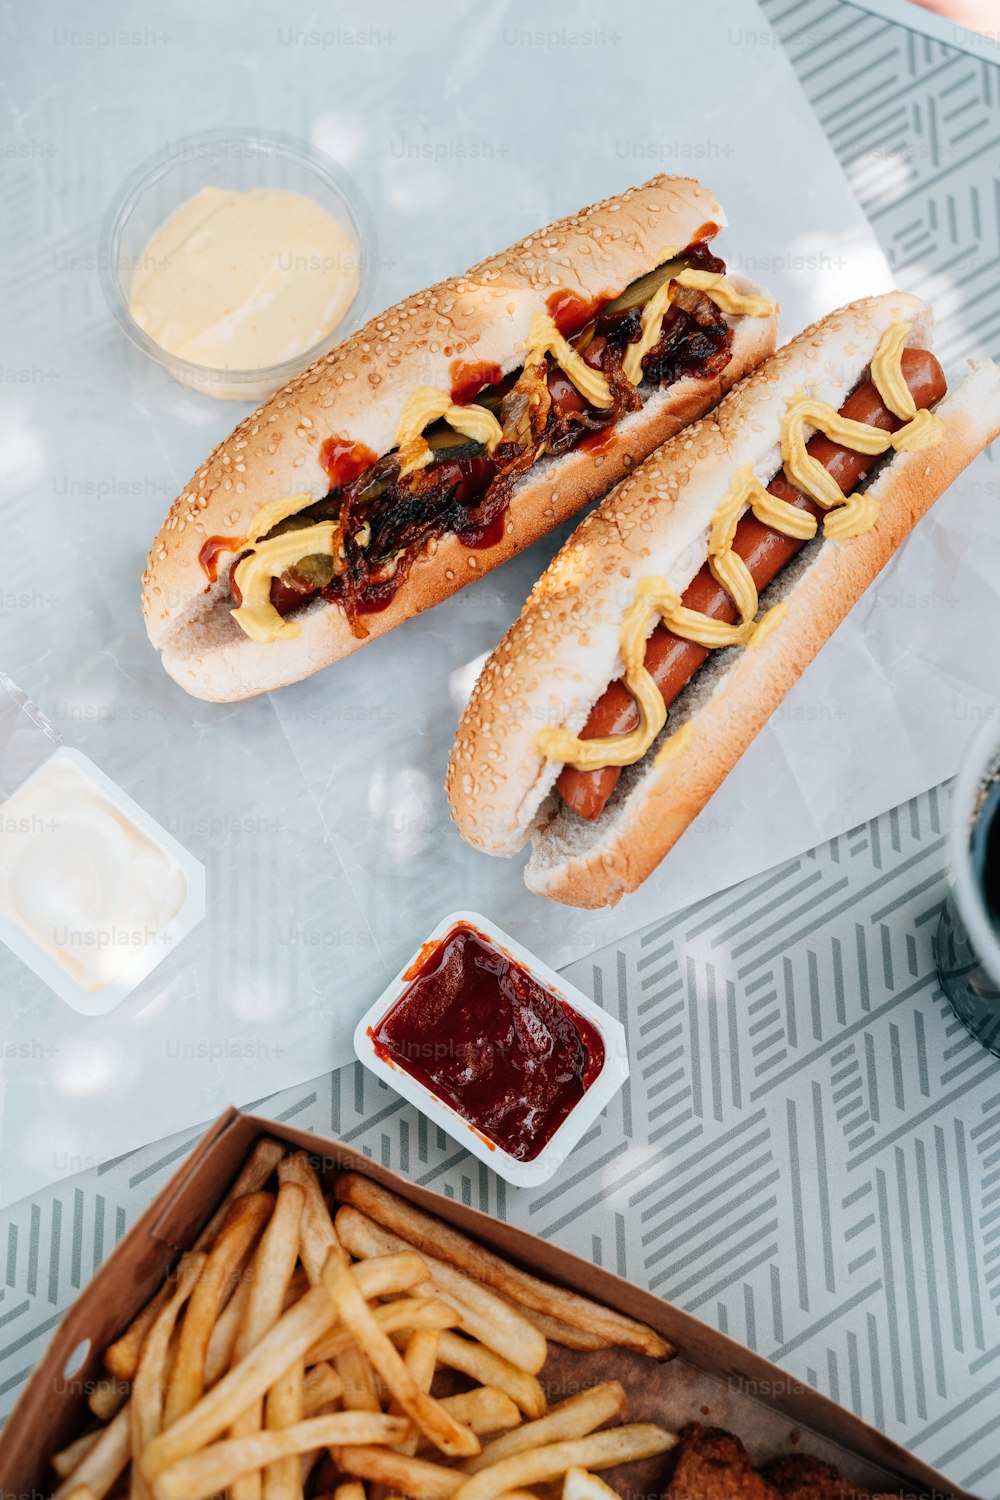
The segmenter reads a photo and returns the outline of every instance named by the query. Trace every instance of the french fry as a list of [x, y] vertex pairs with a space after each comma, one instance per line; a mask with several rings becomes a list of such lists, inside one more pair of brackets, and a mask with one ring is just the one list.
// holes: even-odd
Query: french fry
[[106, 1368], [117, 1380], [128, 1383], [134, 1376], [143, 1342], [149, 1329], [161, 1309], [169, 1299], [173, 1287], [168, 1279], [158, 1290], [147, 1304], [139, 1312], [125, 1331], [105, 1352], [104, 1361]]
[[[233, 1358], [237, 1334], [245, 1313], [252, 1287], [250, 1278], [241, 1278], [232, 1295], [221, 1312], [210, 1337], [205, 1364], [205, 1385], [210, 1388], [229, 1367]], [[300, 1266], [292, 1276], [283, 1300], [283, 1312], [302, 1296], [310, 1282]]]
[[465, 1478], [455, 1494], [455, 1500], [495, 1500], [510, 1490], [561, 1477], [571, 1468], [597, 1469], [610, 1467], [667, 1452], [679, 1442], [676, 1435], [650, 1423], [637, 1423], [591, 1434], [582, 1438], [531, 1449], [514, 1455]]
[[465, 1457], [479, 1452], [481, 1446], [475, 1434], [447, 1414], [429, 1394], [421, 1390], [390, 1340], [376, 1322], [364, 1298], [353, 1270], [337, 1266], [332, 1255], [323, 1272], [324, 1281], [336, 1305], [342, 1322], [354, 1335], [370, 1362], [407, 1414], [441, 1451], [452, 1457]]
[[[307, 1371], [305, 1376], [303, 1396], [303, 1418], [332, 1414], [340, 1404], [343, 1393], [343, 1385], [335, 1370], [327, 1362], [320, 1362]], [[299, 1485], [304, 1487], [311, 1471], [324, 1450], [317, 1449], [300, 1455], [298, 1460], [299, 1468]]]
[[328, 1255], [332, 1251], [336, 1252], [342, 1264], [348, 1264], [348, 1257], [339, 1242], [330, 1212], [317, 1177], [305, 1152], [298, 1152], [282, 1161], [278, 1169], [279, 1182], [295, 1182], [305, 1192], [305, 1205], [303, 1215], [301, 1256], [311, 1284], [318, 1284]]
[[334, 1458], [341, 1471], [375, 1483], [389, 1486], [411, 1500], [449, 1500], [463, 1478], [460, 1472], [435, 1463], [383, 1448], [363, 1446], [334, 1449]]
[[217, 1209], [199, 1235], [192, 1248], [196, 1251], [206, 1248], [214, 1243], [233, 1203], [239, 1198], [263, 1189], [278, 1165], [287, 1153], [287, 1147], [270, 1137], [263, 1137], [255, 1143], [235, 1180]]
[[[451, 1307], [436, 1297], [414, 1297], [400, 1299], [372, 1308], [373, 1315], [384, 1332], [413, 1331], [420, 1329], [438, 1330], [457, 1327], [461, 1316]], [[347, 1331], [335, 1329], [314, 1345], [308, 1353], [306, 1362], [333, 1358], [352, 1343], [352, 1337]]]
[[170, 1427], [197, 1403], [203, 1393], [205, 1382], [205, 1361], [211, 1333], [226, 1296], [272, 1212], [275, 1200], [271, 1194], [260, 1192], [242, 1196], [234, 1201], [211, 1250], [186, 1312], [176, 1356], [168, 1382], [163, 1415], [163, 1426]]
[[186, 1457], [161, 1472], [154, 1483], [155, 1500], [204, 1500], [229, 1487], [236, 1478], [250, 1470], [263, 1468], [279, 1459], [296, 1455], [317, 1448], [344, 1444], [363, 1444], [398, 1441], [406, 1432], [407, 1420], [386, 1415], [355, 1412], [340, 1412], [333, 1415], [309, 1419], [279, 1431], [262, 1431], [244, 1438], [218, 1442]]
[[555, 1287], [511, 1265], [450, 1226], [416, 1208], [397, 1195], [355, 1172], [339, 1173], [335, 1183], [335, 1195], [340, 1202], [351, 1204], [419, 1249], [436, 1258], [443, 1259], [520, 1305], [606, 1339], [609, 1344], [630, 1347], [659, 1360], [670, 1356], [675, 1350], [657, 1333], [645, 1325], [564, 1288]]
[[563, 1482], [562, 1500], [619, 1500], [617, 1492], [598, 1476], [578, 1467], [568, 1469]]
[[84, 1487], [90, 1491], [94, 1500], [104, 1500], [125, 1469], [130, 1455], [130, 1415], [128, 1402], [103, 1430], [97, 1441], [84, 1456], [74, 1472], [56, 1489], [53, 1500], [66, 1500], [76, 1490]]
[[[256, 1146], [194, 1248], [181, 1256], [175, 1272], [107, 1353], [108, 1377], [91, 1392], [91, 1405], [109, 1419], [55, 1456], [56, 1500], [236, 1500], [434, 1500], [616, 1500], [598, 1471], [668, 1451], [678, 1439], [652, 1422], [608, 1427], [623, 1411], [626, 1395], [616, 1380], [583, 1390], [549, 1410], [538, 1376], [551, 1341], [581, 1351], [621, 1344], [663, 1357], [672, 1350], [652, 1329], [521, 1271], [356, 1173], [340, 1174], [332, 1210], [308, 1155], [265, 1139]], [[437, 1399], [432, 1392], [439, 1367], [467, 1376], [474, 1388]], [[277, 1193], [265, 1190], [276, 1173]]]
[[301, 1220], [305, 1199], [303, 1189], [291, 1183], [282, 1183], [271, 1215], [255, 1252], [249, 1282], [250, 1290], [244, 1315], [238, 1330], [234, 1347], [234, 1358], [238, 1361], [244, 1358], [281, 1316], [285, 1294], [297, 1262]]
[[[113, 1376], [96, 1382], [88, 1397], [88, 1405], [92, 1413], [102, 1421], [107, 1422], [120, 1410], [128, 1398], [130, 1390], [129, 1383]], [[167, 1283], [168, 1292], [172, 1291], [172, 1285]]]
[[205, 1384], [208, 1388], [228, 1369], [232, 1361], [237, 1335], [245, 1314], [253, 1284], [249, 1278], [241, 1278], [221, 1312], [212, 1330], [205, 1358]]
[[143, 1343], [129, 1403], [129, 1434], [132, 1465], [130, 1480], [130, 1493], [134, 1500], [147, 1500], [149, 1492], [137, 1461], [145, 1447], [161, 1429], [170, 1350], [178, 1318], [203, 1273], [207, 1258], [203, 1252], [196, 1252], [184, 1258], [171, 1298], [160, 1310]]
[[[281, 1313], [284, 1297], [298, 1258], [301, 1221], [305, 1203], [305, 1192], [292, 1181], [281, 1181], [274, 1210], [254, 1255], [250, 1282], [251, 1290], [235, 1342], [234, 1359], [243, 1359], [277, 1321]], [[262, 1405], [259, 1399], [250, 1403], [237, 1417], [230, 1430], [230, 1438], [249, 1435], [262, 1427]], [[258, 1470], [233, 1480], [230, 1500], [258, 1500], [262, 1492], [262, 1479]], [[299, 1410], [294, 1420], [303, 1415]]]
[[[472, 1390], [440, 1398], [440, 1404], [458, 1420], [466, 1424], [479, 1436], [500, 1433], [517, 1427], [522, 1421], [521, 1413], [510, 1397], [496, 1387], [480, 1386]], [[417, 1452], [421, 1451], [422, 1445], [418, 1443]]]
[[[298, 1361], [278, 1379], [268, 1392], [265, 1401], [265, 1424], [268, 1430], [284, 1430], [292, 1428], [303, 1420], [305, 1374], [302, 1362]], [[298, 1454], [284, 1455], [270, 1463], [264, 1468], [263, 1486], [264, 1500], [301, 1500]]]
[[620, 1383], [611, 1380], [578, 1393], [557, 1404], [544, 1416], [498, 1438], [484, 1447], [481, 1454], [462, 1463], [464, 1472], [474, 1473], [526, 1450], [583, 1437], [621, 1413], [625, 1404], [625, 1392]]
[[[438, 1330], [417, 1330], [411, 1333], [403, 1356], [404, 1362], [420, 1389], [427, 1393], [431, 1390], [437, 1363]], [[414, 1425], [409, 1434], [398, 1447], [401, 1452], [415, 1454], [421, 1433]], [[402, 1414], [402, 1406], [395, 1399], [388, 1408], [392, 1414]], [[453, 1412], [459, 1421], [464, 1420]]]
[[[285, 1148], [276, 1141], [266, 1137], [255, 1144], [232, 1186], [188, 1253], [193, 1253], [213, 1243], [231, 1205], [239, 1197], [262, 1188], [285, 1153]], [[131, 1381], [137, 1367], [142, 1343], [156, 1316], [171, 1294], [171, 1284], [166, 1282], [140, 1312], [121, 1336], [105, 1351], [105, 1367], [120, 1380]]]
[[162, 1470], [219, 1437], [248, 1405], [260, 1397], [290, 1364], [304, 1353], [320, 1329], [330, 1326], [336, 1317], [336, 1310], [323, 1286], [308, 1291], [279, 1321], [243, 1360], [230, 1368], [186, 1415], [150, 1443], [143, 1454], [141, 1466], [147, 1478], [155, 1479]]
[[53, 1456], [50, 1462], [58, 1477], [62, 1479], [70, 1478], [84, 1457], [101, 1437], [101, 1429], [96, 1429], [81, 1436]]
[[[545, 1336], [507, 1301], [499, 1297], [444, 1261], [424, 1251], [431, 1274], [430, 1291], [461, 1311], [465, 1330], [512, 1363], [532, 1374], [538, 1374], [547, 1355]], [[352, 1254], [363, 1259], [407, 1249], [407, 1240], [384, 1228], [358, 1209], [346, 1205], [337, 1213], [336, 1228], [341, 1241]]]
[[[307, 1291], [242, 1361], [232, 1367], [174, 1426], [160, 1434], [145, 1450], [141, 1465], [147, 1477], [154, 1480], [165, 1468], [219, 1437], [246, 1406], [257, 1398], [337, 1320], [337, 1308], [324, 1284]], [[402, 1293], [426, 1278], [426, 1263], [415, 1251], [359, 1265], [353, 1271], [364, 1298]]]
[[378, 1379], [363, 1350], [352, 1343], [335, 1354], [334, 1361], [343, 1389], [343, 1404], [346, 1409], [376, 1412], [382, 1410]]
[[316, 1414], [323, 1408], [340, 1400], [343, 1394], [343, 1387], [340, 1378], [330, 1364], [324, 1361], [314, 1365], [306, 1372], [304, 1386], [304, 1415], [308, 1417]]
[[521, 1305], [517, 1310], [541, 1332], [548, 1342], [579, 1351], [594, 1351], [611, 1347], [608, 1339], [595, 1332], [589, 1332], [566, 1323], [558, 1318], [547, 1315]]
[[439, 1341], [438, 1357], [440, 1362], [469, 1376], [481, 1384], [494, 1386], [505, 1392], [518, 1406], [527, 1418], [535, 1419], [544, 1416], [547, 1410], [547, 1399], [537, 1378], [519, 1369], [483, 1345], [450, 1331], [442, 1331]]

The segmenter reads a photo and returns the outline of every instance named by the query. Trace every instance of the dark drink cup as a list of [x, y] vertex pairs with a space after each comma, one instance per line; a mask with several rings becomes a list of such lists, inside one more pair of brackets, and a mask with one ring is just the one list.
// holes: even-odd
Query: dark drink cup
[[1000, 1057], [1000, 706], [983, 725], [969, 749], [956, 781], [949, 847], [949, 892], [940, 920], [936, 942], [937, 971], [945, 993], [954, 1010], [973, 1036]]

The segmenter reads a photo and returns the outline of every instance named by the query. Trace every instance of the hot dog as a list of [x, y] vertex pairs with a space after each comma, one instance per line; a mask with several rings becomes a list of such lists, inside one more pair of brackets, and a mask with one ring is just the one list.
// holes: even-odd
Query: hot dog
[[610, 487], [662, 441], [705, 412], [774, 349], [776, 305], [743, 277], [729, 275], [711, 243], [726, 220], [719, 203], [694, 180], [662, 177], [550, 226], [456, 279], [418, 293], [370, 322], [280, 391], [216, 449], [171, 510], [149, 555], [142, 597], [148, 633], [168, 672], [192, 695], [215, 700], [240, 699], [308, 676], [441, 600], [512, 556]]
[[[655, 627], [647, 643], [645, 663], [668, 708], [709, 655], [709, 648], [677, 636], [662, 624]], [[805, 544], [762, 523], [750, 512], [741, 517], [732, 548], [747, 564], [758, 591], [763, 591]], [[567, 808], [591, 822], [600, 816], [620, 777], [620, 768], [612, 766], [596, 771], [582, 771], [565, 764], [556, 783]], [[583, 739], [625, 734], [636, 727], [639, 717], [635, 701], [621, 678], [612, 683], [593, 709], [579, 736]], [[816, 432], [806, 450], [823, 465], [845, 495], [851, 494], [863, 481], [877, 458], [863, 455]], [[902, 354], [902, 373], [918, 410], [930, 408], [944, 397], [947, 385], [940, 364], [929, 351], [906, 348]], [[871, 381], [865, 381], [844, 401], [839, 413], [851, 420], [895, 433], [903, 424], [902, 419], [891, 412]], [[730, 624], [738, 618], [732, 600], [705, 565], [683, 594], [684, 606]], [[781, 470], [767, 486], [769, 492], [820, 520], [824, 512], [818, 503], [797, 489]]]
[[649, 876], [722, 781], [796, 679], [932, 502], [1000, 431], [1000, 368], [984, 361], [950, 394], [930, 348], [931, 312], [919, 299], [899, 292], [854, 303], [807, 329], [726, 397], [712, 414], [664, 446], [619, 485], [577, 529], [539, 581], [519, 617], [487, 661], [458, 728], [448, 772], [450, 809], [462, 836], [487, 853], [509, 855], [531, 840], [526, 882], [533, 891], [579, 906], [611, 905]]

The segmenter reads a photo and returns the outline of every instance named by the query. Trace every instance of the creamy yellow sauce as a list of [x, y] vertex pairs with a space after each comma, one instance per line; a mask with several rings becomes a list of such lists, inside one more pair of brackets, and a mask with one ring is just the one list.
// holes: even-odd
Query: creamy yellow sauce
[[687, 747], [694, 733], [694, 722], [690, 720], [667, 737], [655, 758], [655, 766], [659, 768], [678, 755]]
[[608, 382], [602, 372], [589, 366], [558, 329], [551, 314], [536, 312], [531, 321], [525, 352], [524, 363], [526, 367], [543, 361], [546, 354], [551, 356], [579, 392], [591, 405], [603, 409], [611, 405], [612, 399]]
[[[776, 312], [776, 304], [763, 297], [738, 292], [722, 273], [715, 273], [686, 268], [660, 286], [644, 307], [640, 322], [640, 338], [627, 346], [623, 362], [623, 372], [634, 386], [642, 381], [642, 360], [659, 338], [663, 318], [674, 296], [674, 287], [679, 285], [701, 291], [725, 313], [734, 316], [764, 317]], [[658, 264], [668, 257], [662, 253]]]
[[433, 456], [431, 448], [421, 435], [430, 423], [442, 419], [456, 431], [481, 444], [491, 453], [502, 439], [502, 430], [495, 416], [486, 408], [477, 404], [458, 405], [453, 403], [449, 393], [427, 386], [422, 386], [415, 389], [405, 403], [396, 432], [396, 444], [402, 460], [399, 473], [401, 478], [431, 462]]
[[[744, 561], [732, 550], [738, 521], [748, 509], [764, 524], [790, 537], [808, 541], [817, 531], [816, 519], [766, 490], [747, 464], [739, 469], [716, 510], [709, 528], [708, 562], [714, 577], [732, 598], [741, 619], [732, 626], [686, 608], [661, 576], [640, 578], [635, 597], [623, 614], [619, 635], [624, 682], [636, 701], [640, 722], [634, 730], [622, 735], [584, 740], [561, 728], [545, 727], [535, 737], [541, 754], [584, 771], [634, 764], [647, 753], [667, 722], [667, 709], [645, 662], [647, 639], [657, 616], [674, 635], [715, 649], [731, 645], [760, 646], [781, 623], [788, 611], [788, 601], [780, 601], [756, 621], [759, 594]], [[780, 443], [783, 466], [790, 482], [825, 509], [824, 535], [832, 540], [851, 540], [877, 524], [878, 500], [866, 491], [846, 497], [827, 470], [806, 452], [806, 427], [824, 432], [833, 442], [868, 455], [930, 447], [941, 440], [945, 427], [936, 413], [917, 409], [902, 372], [901, 358], [912, 325], [897, 321], [883, 333], [871, 362], [870, 377], [885, 405], [908, 424], [892, 435], [872, 426], [845, 418], [828, 404], [796, 392], [782, 418]], [[687, 724], [668, 738], [654, 762], [658, 767], [687, 743]]]
[[293, 639], [300, 634], [300, 626], [295, 619], [282, 617], [270, 602], [271, 581], [306, 557], [316, 554], [332, 554], [334, 535], [340, 530], [336, 522], [321, 522], [311, 526], [286, 532], [265, 542], [238, 563], [233, 574], [243, 602], [241, 606], [231, 611], [232, 617], [250, 639], [261, 644], [280, 638]]
[[305, 353], [338, 326], [357, 292], [360, 276], [357, 254], [342, 227], [320, 204], [308, 197], [284, 190], [256, 188], [243, 192], [208, 186], [179, 206], [154, 233], [139, 261], [131, 288], [130, 309], [136, 322], [162, 349], [196, 365], [224, 371], [255, 371], [277, 365]]

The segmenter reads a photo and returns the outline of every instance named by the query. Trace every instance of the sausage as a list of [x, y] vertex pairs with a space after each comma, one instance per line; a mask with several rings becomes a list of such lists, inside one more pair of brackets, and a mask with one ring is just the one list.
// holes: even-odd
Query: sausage
[[[680, 638], [660, 623], [652, 633], [647, 644], [645, 662], [668, 708], [710, 653], [711, 648]], [[805, 543], [766, 526], [749, 511], [739, 521], [732, 549], [745, 561], [758, 591], [762, 591]], [[592, 821], [600, 816], [621, 775], [618, 766], [585, 772], [564, 764], [556, 784], [565, 804], [582, 818]], [[612, 683], [595, 705], [579, 737], [586, 739], [625, 734], [639, 725], [636, 703], [621, 678]], [[807, 444], [807, 452], [819, 461], [847, 496], [861, 483], [878, 458], [838, 445], [817, 431]], [[924, 350], [904, 349], [901, 369], [918, 410], [934, 405], [946, 392], [946, 382], [940, 365], [933, 355]], [[683, 605], [715, 619], [735, 623], [738, 614], [729, 596], [714, 579], [706, 563], [683, 594]], [[894, 433], [904, 424], [883, 403], [874, 385], [866, 380], [847, 399], [840, 409], [841, 415]], [[770, 493], [819, 518], [825, 513], [819, 505], [796, 489], [781, 470], [767, 487]]]

